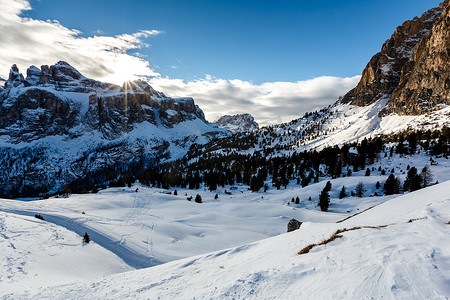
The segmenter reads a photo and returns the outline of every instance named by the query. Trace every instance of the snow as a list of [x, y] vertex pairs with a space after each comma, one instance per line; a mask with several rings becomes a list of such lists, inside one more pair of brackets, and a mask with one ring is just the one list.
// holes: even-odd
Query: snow
[[[385, 108], [388, 101], [389, 95], [386, 95], [375, 102], [369, 105], [361, 107], [348, 104], [342, 104], [338, 103], [329, 108], [333, 113], [324, 115], [312, 124], [319, 124], [321, 130], [316, 137], [311, 140], [300, 141], [301, 145], [293, 148], [302, 151], [306, 149], [320, 149], [327, 146], [339, 145], [345, 143], [349, 143], [371, 137], [377, 136], [382, 134], [387, 135], [400, 132], [407, 130], [436, 130], [440, 129], [444, 126], [450, 126], [450, 106], [442, 105], [435, 111], [432, 111], [426, 114], [413, 116], [401, 116], [394, 114], [390, 114], [386, 116], [380, 116], [380, 112]], [[297, 123], [292, 125], [287, 129], [298, 131], [303, 130], [304, 125], [312, 126], [307, 120], [302, 119]]]
[[165, 111], [167, 112], [166, 113], [170, 116], [177, 116], [178, 114], [176, 111], [169, 109]]
[[42, 286], [57, 285], [76, 280], [89, 280], [105, 275], [133, 270], [115, 255], [99, 246], [94, 242], [87, 244], [83, 244], [80, 236], [66, 229], [46, 221], [42, 221], [32, 217], [18, 215], [4, 212], [0, 212], [0, 269], [0, 295], [5, 295], [11, 293]]
[[[449, 162], [443, 157], [433, 158], [437, 164], [430, 166], [434, 179], [442, 183], [416, 192], [403, 195], [379, 196], [383, 188], [375, 188], [378, 181], [382, 186], [391, 169], [403, 182], [408, 165], [421, 168], [431, 162], [423, 151], [415, 155], [382, 157], [371, 166], [371, 176], [364, 176], [365, 170], [354, 172], [352, 176], [334, 179], [320, 178], [319, 182], [302, 188], [292, 182], [285, 189], [251, 193], [245, 185], [227, 186], [211, 192], [204, 187], [198, 190], [177, 189], [178, 196], [171, 191], [136, 184], [129, 188], [109, 188], [96, 194], [71, 195], [67, 198], [53, 198], [41, 201], [0, 200], [0, 298], [11, 299], [49, 298], [56, 299], [121, 299], [125, 298], [194, 299], [277, 299], [360, 299], [399, 298], [448, 299], [450, 295], [450, 181]], [[305, 118], [289, 125], [287, 130], [298, 133], [317, 126], [317, 135], [308, 140], [287, 140], [299, 151], [356, 141], [383, 133], [388, 134], [408, 129], [437, 129], [449, 124], [450, 106], [441, 105], [438, 110], [419, 116], [379, 115], [389, 99], [387, 95], [366, 108], [338, 103], [314, 117]], [[155, 109], [156, 125], [146, 122], [135, 124], [132, 131], [113, 141], [106, 141], [98, 131], [86, 132], [82, 125], [72, 131], [84, 133], [70, 140], [65, 136], [50, 136], [28, 143], [10, 144], [4, 135], [0, 137], [0, 146], [19, 150], [28, 147], [43, 147], [50, 160], [41, 168], [69, 168], [72, 159], [105, 143], [127, 143], [149, 152], [163, 140], [169, 142], [170, 159], [182, 158], [191, 143], [205, 143], [209, 141], [208, 134], [220, 130], [198, 118], [177, 124], [170, 128], [163, 126], [159, 117], [159, 110]], [[90, 94], [55, 90], [51, 87], [40, 87], [80, 106], [82, 116], [88, 111]], [[317, 208], [318, 195], [329, 179], [332, 183], [329, 213], [322, 212]], [[313, 247], [308, 254], [297, 255], [301, 249], [329, 238], [337, 229], [360, 227], [341, 233], [341, 237], [327, 244]], [[350, 194], [359, 182], [365, 184], [363, 197], [337, 198], [343, 185]], [[299, 230], [286, 234], [286, 225], [292, 217], [304, 223]], [[92, 239], [91, 244], [83, 244], [80, 237], [87, 231]], [[186, 200], [201, 194], [203, 204]], [[26, 91], [25, 87], [11, 89], [12, 94]], [[294, 197], [301, 197], [300, 205], [290, 202]], [[45, 217], [44, 221], [33, 218], [36, 213]], [[274, 126], [278, 134], [287, 129]], [[173, 116], [177, 112], [167, 109], [167, 115]], [[120, 91], [110, 90], [106, 94], [115, 95]], [[181, 98], [174, 101], [191, 101], [191, 98]], [[381, 175], [380, 168], [387, 170], [386, 175]], [[389, 72], [387, 63], [381, 71]], [[253, 148], [242, 152], [252, 154]], [[142, 109], [153, 109], [143, 104]]]
[[[180, 299], [296, 299], [300, 297], [306, 299], [447, 299], [450, 295], [450, 224], [450, 181], [392, 199], [340, 223], [304, 223], [299, 230], [270, 238], [261, 241], [176, 261], [150, 268], [108, 276], [85, 282], [76, 282], [66, 285], [30, 290], [24, 293], [11, 295], [5, 298], [33, 299], [38, 298], [67, 299], [71, 298], [84, 299]], [[337, 229], [351, 228], [355, 226], [371, 226], [341, 233], [342, 237], [323, 245], [312, 248], [309, 253], [301, 255], [297, 253], [306, 246], [329, 238]]]
[[392, 71], [392, 66], [393, 66], [395, 62], [391, 61], [391, 62], [386, 63], [381, 66], [382, 75], [387, 76], [385, 75], [389, 75]]
[[[159, 280], [151, 270], [169, 270], [162, 272], [195, 272], [186, 266], [199, 257], [210, 264], [236, 269], [236, 273], [228, 278], [241, 278], [246, 282], [253, 276], [242, 271], [237, 265], [247, 265], [245, 260], [227, 266], [228, 257], [233, 258], [237, 250], [222, 250], [237, 247], [241, 253], [259, 245], [261, 254], [250, 252], [259, 257], [271, 254], [263, 251], [268, 243], [269, 249], [275, 247], [266, 238], [272, 238], [277, 247], [289, 249], [291, 242], [282, 238], [289, 220], [294, 218], [304, 223], [294, 248], [297, 252], [308, 243], [317, 243], [331, 235], [335, 229], [365, 225], [375, 226], [395, 223], [397, 217], [405, 221], [426, 216], [426, 212], [420, 211], [421, 202], [414, 206], [412, 202], [404, 207], [406, 213], [400, 215], [397, 200], [414, 194], [371, 197], [376, 192], [383, 193], [375, 186], [377, 181], [383, 184], [388, 175], [381, 175], [378, 167], [389, 170], [394, 169], [395, 175], [404, 180], [407, 165], [421, 168], [429, 163], [429, 157], [421, 153], [414, 155], [386, 157], [374, 164], [371, 176], [364, 176], [365, 170], [354, 172], [352, 176], [334, 179], [320, 178], [320, 182], [303, 188], [292, 183], [285, 189], [277, 190], [272, 188], [265, 192], [252, 193], [244, 186], [224, 187], [212, 192], [205, 189], [195, 190], [177, 189], [177, 197], [171, 191], [147, 187], [137, 184], [129, 188], [110, 188], [95, 194], [73, 195], [67, 198], [54, 198], [38, 201], [0, 200], [0, 213], [5, 220], [22, 219], [44, 226], [49, 226], [63, 235], [72, 236], [70, 247], [59, 247], [58, 257], [64, 258], [49, 267], [46, 259], [41, 259], [49, 237], [42, 237], [43, 228], [26, 227], [19, 236], [13, 227], [3, 227], [0, 236], [0, 247], [7, 248], [12, 236], [16, 236], [15, 249], [8, 249], [6, 257], [12, 257], [14, 268], [7, 263], [0, 267], [1, 273], [11, 281], [0, 281], [0, 295], [14, 294], [13, 298], [21, 298], [25, 287], [36, 292], [38, 287], [48, 285], [47, 280], [55, 272], [63, 272], [66, 265], [76, 264], [85, 257], [81, 254], [73, 255], [80, 247], [81, 236], [88, 231], [94, 245], [102, 247], [105, 267], [101, 267], [86, 277], [81, 273], [58, 276], [62, 280], [50, 281], [57, 285], [76, 280], [90, 280], [102, 275], [118, 273], [135, 268], [140, 269], [150, 267], [152, 280]], [[447, 158], [435, 158], [437, 164], [430, 166], [434, 179], [442, 182], [450, 179]], [[318, 195], [329, 179], [332, 183], [330, 209], [328, 213], [320, 212], [317, 206]], [[337, 199], [343, 185], [349, 194], [359, 182], [363, 182], [365, 190], [363, 198], [349, 197]], [[347, 240], [342, 249], [370, 252], [365, 245], [351, 244]], [[374, 230], [367, 228], [357, 232], [345, 232], [345, 236], [365, 237]], [[202, 205], [186, 199], [190, 196], [194, 197], [197, 193], [203, 197]], [[161, 290], [152, 288], [148, 297], [153, 298], [154, 293], [167, 297]], [[448, 189], [440, 188], [437, 197], [444, 199]], [[238, 291], [224, 290], [218, 297], [224, 297]], [[224, 255], [205, 256], [207, 252], [222, 251]], [[276, 252], [289, 258], [293, 255], [276, 248]], [[323, 264], [323, 277], [327, 270], [324, 261], [317, 255], [316, 259]], [[361, 212], [340, 225], [335, 222]], [[299, 205], [290, 202], [291, 198], [298, 196], [301, 200]], [[297, 266], [284, 275], [289, 277], [290, 272], [304, 272]], [[45, 217], [45, 222], [32, 218], [37, 213]], [[175, 265], [187, 265], [178, 271], [169, 268]], [[191, 276], [183, 273], [181, 282], [187, 282]], [[22, 272], [36, 274], [33, 278], [22, 276]], [[448, 187], [450, 183], [446, 182], [431, 188]], [[29, 243], [42, 245], [42, 248], [30, 247]], [[256, 294], [269, 298], [264, 290]], [[267, 260], [277, 261], [278, 257], [268, 257]], [[220, 260], [215, 263], [210, 261], [215, 256]], [[98, 293], [112, 293], [101, 288]], [[28, 285], [29, 280], [36, 281], [35, 285]], [[21, 266], [18, 257], [27, 263]], [[315, 255], [317, 249], [313, 249], [309, 255]], [[210, 290], [204, 290], [203, 295], [209, 295]], [[225, 194], [225, 189], [231, 191], [232, 195]], [[284, 262], [283, 268], [287, 268], [290, 263]], [[221, 256], [227, 257], [226, 261], [220, 261]], [[189, 261], [176, 261], [191, 257]], [[317, 268], [310, 263], [307, 268]], [[203, 282], [213, 282], [203, 277]], [[382, 234], [376, 238], [385, 240]], [[62, 291], [61, 298], [68, 296]], [[120, 298], [123, 294], [118, 293], [115, 297]], [[33, 235], [39, 240], [33, 242]], [[60, 271], [53, 271], [54, 265]], [[128, 297], [134, 297], [135, 290]], [[408, 213], [413, 208], [418, 211]], [[407, 227], [402, 234], [409, 232]], [[347, 261], [342, 258], [341, 264]], [[175, 283], [167, 279], [163, 281]], [[216, 192], [219, 197], [214, 199]], [[41, 268], [47, 270], [38, 272]]]

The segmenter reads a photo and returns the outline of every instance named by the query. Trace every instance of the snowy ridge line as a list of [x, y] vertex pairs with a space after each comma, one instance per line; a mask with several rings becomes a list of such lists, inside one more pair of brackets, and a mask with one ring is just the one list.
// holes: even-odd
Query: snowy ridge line
[[93, 228], [78, 222], [76, 219], [50, 214], [38, 211], [33, 211], [10, 209], [0, 208], [0, 211], [25, 216], [33, 216], [37, 213], [43, 215], [46, 221], [65, 228], [76, 233], [80, 236], [80, 241], [85, 232], [88, 232], [90, 237], [94, 242], [118, 256], [121, 259], [128, 265], [136, 269], [146, 268], [158, 265], [162, 263], [154, 259], [141, 254], [125, 246], [118, 241], [112, 239], [105, 234]]

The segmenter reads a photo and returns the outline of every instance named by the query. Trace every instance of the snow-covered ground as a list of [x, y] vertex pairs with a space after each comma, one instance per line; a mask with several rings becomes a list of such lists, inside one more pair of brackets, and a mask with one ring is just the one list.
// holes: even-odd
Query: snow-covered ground
[[87, 280], [97, 278], [104, 275], [113, 274], [133, 270], [128, 265], [115, 255], [93, 242], [89, 244], [83, 244], [79, 235], [60, 226], [31, 217], [8, 213], [0, 212], [0, 295], [3, 295], [28, 289], [65, 283], [81, 279]]
[[[28, 291], [22, 294], [9, 295], [3, 298], [35, 299], [40, 298], [65, 299], [73, 298], [85, 299], [280, 299], [449, 299], [450, 292], [450, 180], [440, 184], [392, 199], [340, 223], [325, 223], [305, 222], [299, 230], [245, 245], [176, 261], [150, 268], [104, 277], [88, 282], [78, 282], [61, 286]], [[313, 247], [309, 253], [299, 255], [298, 252], [308, 245], [317, 244], [333, 235], [337, 229], [352, 229], [342, 232], [338, 238], [326, 244]]]
[[388, 98], [384, 97], [370, 105], [361, 107], [348, 104], [342, 104], [338, 102], [331, 106], [315, 120], [311, 122], [311, 118], [304, 118], [282, 130], [296, 131], [301, 132], [306, 129], [313, 127], [317, 127], [316, 134], [312, 136], [306, 134], [306, 139], [297, 141], [297, 146], [300, 150], [311, 149], [319, 149], [324, 147], [359, 141], [365, 138], [374, 137], [382, 134], [387, 135], [402, 132], [408, 130], [438, 130], [445, 126], [450, 126], [450, 106], [444, 105], [440, 105], [437, 110], [422, 115], [412, 116], [400, 116], [396, 114], [384, 115], [383, 108], [385, 110]]
[[[252, 193], [244, 186], [227, 187], [211, 192], [205, 189], [195, 190], [177, 190], [178, 195], [166, 190], [145, 187], [137, 184], [130, 188], [110, 188], [95, 194], [73, 195], [67, 198], [56, 198], [34, 201], [0, 200], [1, 224], [16, 224], [18, 220], [29, 225], [18, 233], [15, 227], [2, 225], [0, 239], [1, 252], [6, 253], [4, 262], [1, 266], [0, 295], [20, 292], [27, 288], [34, 289], [40, 286], [58, 285], [73, 280], [84, 280], [103, 275], [160, 265], [169, 262], [206, 253], [244, 245], [284, 233], [288, 222], [292, 217], [305, 223], [302, 228], [335, 228], [335, 222], [399, 196], [370, 197], [381, 190], [376, 188], [377, 181], [383, 184], [388, 175], [379, 175], [378, 166], [390, 170], [394, 167], [396, 176], [404, 179], [407, 165], [416, 166], [419, 170], [429, 163], [429, 157], [422, 154], [411, 156], [398, 156], [388, 157], [375, 164], [370, 176], [364, 176], [365, 170], [354, 172], [354, 176], [332, 179], [330, 212], [320, 212], [317, 206], [318, 195], [330, 178], [321, 178], [320, 182], [303, 188], [293, 184], [282, 190], [270, 189], [266, 192]], [[435, 181], [443, 182], [450, 179], [447, 158], [435, 158], [437, 164], [430, 165]], [[365, 190], [363, 198], [349, 197], [337, 199], [343, 185], [349, 194], [359, 182], [363, 182]], [[87, 231], [94, 243], [83, 246], [80, 237]], [[199, 204], [186, 199], [197, 194], [202, 195], [203, 203]], [[78, 265], [89, 273], [70, 271], [73, 265]], [[56, 244], [58, 251], [45, 251], [46, 247]], [[51, 264], [41, 256], [53, 253]], [[41, 214], [46, 221], [35, 220], [34, 214]], [[300, 204], [291, 203], [291, 198], [300, 197]], [[85, 259], [87, 255], [101, 266]], [[13, 247], [9, 245], [13, 236], [16, 240]], [[55, 236], [48, 232], [62, 232]], [[82, 267], [83, 263], [89, 263], [88, 268]], [[64, 240], [63, 247], [60, 242], [62, 236]], [[59, 272], [68, 274], [58, 276]], [[226, 188], [231, 195], [225, 194]], [[217, 192], [218, 200], [214, 197]]]

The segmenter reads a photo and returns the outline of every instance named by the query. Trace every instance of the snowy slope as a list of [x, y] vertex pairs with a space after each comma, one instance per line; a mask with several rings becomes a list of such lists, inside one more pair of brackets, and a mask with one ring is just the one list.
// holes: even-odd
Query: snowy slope
[[[388, 176], [378, 172], [378, 166], [395, 170], [395, 175], [404, 180], [406, 165], [414, 165], [420, 168], [430, 162], [428, 156], [421, 154], [410, 156], [393, 156], [376, 163], [371, 176], [364, 176], [365, 170], [357, 171], [350, 177], [332, 179], [331, 200], [329, 213], [320, 212], [317, 206], [318, 195], [330, 178], [320, 178], [320, 182], [301, 188], [293, 182], [284, 190], [269, 189], [266, 193], [251, 193], [246, 186], [227, 187], [211, 192], [205, 189], [195, 190], [178, 189], [178, 195], [169, 195], [167, 190], [145, 187], [138, 184], [130, 188], [110, 188], [95, 194], [72, 195], [68, 198], [54, 198], [36, 201], [0, 200], [0, 211], [19, 218], [27, 218], [18, 215], [34, 216], [37, 212], [45, 217], [45, 222], [35, 220], [40, 224], [49, 224], [61, 230], [69, 230], [78, 234], [77, 245], [86, 230], [89, 234], [93, 242], [111, 252], [131, 267], [139, 269], [159, 265], [180, 259], [247, 244], [278, 235], [286, 232], [286, 226], [291, 217], [306, 223], [302, 227], [311, 228], [326, 228], [326, 235], [337, 221], [399, 196], [395, 195], [379, 197], [371, 197], [375, 192], [382, 193], [375, 185], [378, 180], [382, 185]], [[430, 166], [434, 179], [442, 182], [450, 179], [447, 159], [436, 157], [436, 164]], [[17, 243], [22, 239], [27, 240], [29, 235], [17, 236], [16, 250], [10, 249], [11, 256], [15, 252], [27, 262], [37, 255], [28, 249], [27, 242]], [[9, 268], [4, 264], [0, 270], [18, 286], [26, 285], [28, 278], [22, 276], [21, 269]], [[364, 198], [353, 197], [337, 198], [343, 185], [348, 192], [353, 191], [359, 182], [364, 183]], [[0, 286], [0, 296], [11, 292], [21, 292], [20, 288], [4, 287]], [[200, 204], [185, 199], [189, 196], [194, 197], [198, 192], [202, 197], [204, 203]], [[40, 284], [46, 280], [46, 274], [39, 274], [33, 278]], [[45, 261], [36, 259], [37, 269], [45, 268]], [[300, 204], [291, 203], [290, 199], [297, 196], [301, 199]], [[61, 249], [60, 253], [72, 252], [79, 248]], [[11, 237], [8, 229], [4, 229], [3, 234]], [[225, 189], [231, 191], [231, 195], [225, 194]], [[117, 273], [111, 270], [105, 274]], [[117, 269], [118, 274], [124, 270]], [[216, 192], [219, 197], [214, 199]], [[66, 282], [57, 281], [55, 284]]]
[[[450, 179], [449, 165], [445, 158], [436, 158], [436, 164], [430, 166], [428, 157], [422, 154], [418, 154], [411, 156], [394, 156], [375, 163], [371, 176], [364, 176], [365, 170], [354, 172], [353, 176], [332, 179], [331, 202], [329, 213], [320, 212], [317, 204], [319, 195], [329, 178], [321, 178], [319, 183], [309, 185], [303, 188], [292, 181], [288, 188], [279, 190], [272, 188], [266, 192], [251, 193], [246, 186], [224, 187], [212, 192], [204, 188], [197, 190], [177, 189], [178, 195], [168, 194], [172, 191], [142, 186], [138, 184], [130, 188], [109, 188], [96, 194], [72, 195], [68, 198], [53, 198], [41, 201], [0, 200], [0, 211], [19, 213], [32, 216], [37, 213], [43, 215], [47, 221], [63, 226], [81, 235], [87, 230], [94, 241], [117, 255], [127, 263], [136, 268], [148, 267], [182, 258], [249, 243], [286, 232], [286, 225], [291, 218], [309, 222], [334, 222], [347, 216], [390, 199], [395, 196], [372, 197], [375, 193], [383, 195], [382, 186], [389, 175], [382, 175], [378, 168], [395, 170], [395, 174], [404, 182], [407, 166], [417, 166], [420, 170], [425, 164], [429, 166], [435, 181], [443, 182]], [[354, 191], [359, 181], [364, 184], [363, 198], [354, 197], [338, 198], [343, 185], [348, 193]], [[187, 201], [188, 196], [195, 198], [196, 194], [201, 194], [203, 201], [202, 205], [192, 201]], [[291, 203], [291, 198], [300, 197], [300, 204]], [[231, 191], [231, 195], [226, 195], [225, 190]], [[378, 181], [382, 187], [375, 188]], [[218, 199], [214, 199], [217, 192]]]
[[450, 126], [450, 107], [442, 105], [439, 110], [424, 115], [410, 116], [400, 116], [396, 114], [391, 114], [383, 116], [383, 111], [388, 99], [381, 99], [370, 105], [362, 107], [356, 106], [349, 104], [338, 104], [331, 108], [332, 114], [323, 119], [322, 131], [317, 138], [309, 142], [304, 148], [318, 148], [351, 142], [381, 135], [388, 135], [401, 132], [407, 130], [436, 130], [440, 129], [444, 126]]
[[87, 280], [97, 278], [104, 275], [113, 274], [128, 271], [133, 269], [115, 255], [101, 247], [94, 242], [83, 244], [80, 236], [66, 229], [46, 221], [42, 221], [33, 217], [22, 216], [15, 214], [0, 212], [0, 294], [5, 295], [10, 293], [43, 286], [56, 285], [78, 280]]
[[[151, 268], [105, 277], [89, 282], [80, 282], [62, 286], [30, 291], [21, 295], [16, 294], [7, 298], [97, 299], [101, 298], [118, 299], [180, 299], [231, 299], [355, 299], [448, 299], [450, 295], [450, 202], [450, 181], [393, 199], [340, 223], [304, 223], [300, 230], [239, 247], [181, 260]], [[342, 237], [323, 245], [313, 247], [309, 253], [298, 255], [299, 250], [328, 238], [338, 229], [351, 228], [356, 226], [363, 227], [341, 233]]]
[[[292, 122], [273, 126], [273, 130], [280, 136], [288, 136], [280, 141], [276, 145], [289, 145], [294, 150], [300, 151], [314, 149], [321, 149], [327, 146], [341, 145], [345, 143], [360, 141], [365, 138], [374, 137], [381, 135], [388, 135], [402, 132], [408, 130], [439, 130], [444, 126], [450, 127], [450, 106], [444, 105], [440, 105], [438, 110], [421, 115], [409, 116], [402, 116], [395, 114], [387, 114], [387, 108], [388, 97], [385, 97], [367, 106], [357, 106], [349, 104], [344, 104], [339, 101], [332, 105], [319, 111], [312, 113]], [[263, 135], [266, 131], [263, 127], [262, 131]]]

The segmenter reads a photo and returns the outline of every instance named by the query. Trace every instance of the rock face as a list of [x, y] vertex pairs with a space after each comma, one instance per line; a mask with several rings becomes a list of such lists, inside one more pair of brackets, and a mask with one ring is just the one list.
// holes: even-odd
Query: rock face
[[34, 196], [60, 190], [63, 186], [91, 177], [88, 181], [108, 182], [123, 171], [158, 163], [163, 160], [175, 159], [185, 154], [193, 143], [205, 143], [216, 137], [229, 133], [206, 121], [203, 113], [192, 98], [171, 98], [155, 90], [146, 82], [139, 80], [125, 83], [122, 87], [86, 78], [66, 62], [59, 62], [51, 67], [44, 65], [40, 69], [32, 65], [27, 71], [27, 78], [23, 77], [16, 65], [12, 66], [8, 79], [0, 91], [0, 197]]
[[448, 79], [450, 69], [449, 60], [450, 47], [449, 40], [449, 18], [448, 14], [450, 2], [446, 0], [437, 8], [431, 9], [418, 18], [405, 22], [395, 30], [394, 34], [384, 43], [380, 52], [373, 56], [363, 72], [361, 80], [357, 86], [343, 97], [342, 102], [360, 106], [368, 105], [384, 97], [390, 97], [388, 104], [396, 114], [419, 114], [434, 105], [440, 103], [448, 103], [449, 99], [448, 91], [445, 87]]
[[294, 219], [291, 219], [288, 223], [287, 228], [287, 232], [289, 232], [299, 229], [301, 226], [302, 222], [299, 221], [293, 218]]
[[251, 131], [259, 129], [259, 125], [255, 122], [253, 117], [249, 114], [239, 114], [237, 115], [226, 115], [219, 118], [215, 123], [219, 127], [224, 128], [233, 132]]
[[388, 104], [392, 107], [392, 111], [398, 114], [423, 114], [439, 104], [443, 104], [450, 105], [450, 1], [448, 0], [439, 6], [444, 10], [435, 21], [428, 35], [421, 40], [414, 48], [411, 58], [403, 67], [400, 82], [392, 94]]

